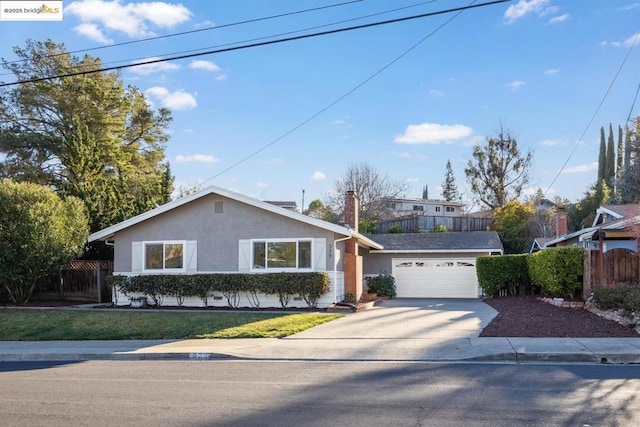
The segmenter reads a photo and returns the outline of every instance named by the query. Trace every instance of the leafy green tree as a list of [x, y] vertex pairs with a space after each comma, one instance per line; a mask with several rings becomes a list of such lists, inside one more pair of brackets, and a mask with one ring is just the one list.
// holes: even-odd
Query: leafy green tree
[[321, 200], [317, 199], [310, 202], [307, 209], [302, 213], [315, 218], [334, 223], [338, 223], [339, 219], [338, 215], [332, 211], [330, 207], [325, 205]]
[[[111, 72], [98, 72], [73, 77], [55, 78], [8, 87], [0, 92], [0, 176], [22, 181], [30, 181], [51, 187], [64, 196], [78, 196], [89, 210], [91, 230], [96, 231], [169, 201], [173, 187], [173, 179], [163, 151], [168, 138], [166, 129], [171, 120], [170, 112], [165, 109], [153, 110], [142, 93], [135, 87], [124, 85], [119, 74]], [[15, 47], [16, 61], [3, 61], [3, 66], [19, 80], [60, 75], [71, 72], [96, 70], [101, 67], [100, 59], [85, 55], [81, 59], [69, 53], [63, 44], [57, 44], [50, 40], [43, 42], [28, 40], [24, 47]]]
[[[529, 231], [529, 236], [531, 241], [538, 237], [542, 237], [547, 238], [555, 235], [555, 214], [556, 210], [555, 206], [550, 208], [545, 205], [544, 191], [540, 188], [537, 188], [536, 192], [531, 196], [526, 198], [526, 203], [532, 204], [530, 205], [534, 207], [534, 214], [530, 220]], [[560, 201], [560, 205], [564, 206], [567, 203]]]
[[618, 137], [616, 157], [616, 162], [615, 187], [616, 200], [621, 203], [622, 197], [622, 185], [624, 166], [624, 159], [623, 136], [623, 131], [621, 126], [618, 126]]
[[610, 197], [611, 191], [609, 187], [603, 179], [601, 182], [593, 184], [590, 188], [584, 195], [584, 197], [575, 204], [571, 206], [568, 212], [569, 222], [572, 226], [572, 230], [576, 231], [583, 228], [590, 227], [593, 223], [595, 216], [596, 209], [603, 204], [606, 204]]
[[448, 160], [446, 165], [446, 169], [445, 178], [443, 185], [442, 194], [443, 198], [448, 201], [458, 201], [460, 198], [460, 194], [458, 190], [457, 186], [455, 182], [455, 177], [452, 169], [450, 160]]
[[490, 209], [495, 209], [520, 196], [524, 186], [529, 182], [529, 170], [531, 166], [532, 156], [531, 150], [521, 154], [517, 141], [510, 132], [501, 127], [495, 137], [489, 138], [484, 146], [476, 145], [473, 149], [473, 160], [469, 160], [465, 173], [470, 184], [472, 193], [477, 200]]
[[378, 221], [386, 215], [389, 209], [388, 200], [401, 197], [408, 189], [408, 184], [401, 180], [396, 180], [383, 173], [371, 165], [364, 162], [350, 164], [343, 176], [335, 181], [333, 190], [328, 197], [327, 202], [334, 212], [344, 212], [344, 196], [347, 191], [354, 191], [359, 199], [359, 218], [362, 219]]
[[503, 243], [506, 254], [515, 254], [527, 252], [532, 241], [529, 236], [529, 225], [535, 215], [535, 209], [531, 203], [523, 203], [515, 199], [495, 209], [494, 224], [494, 228]]
[[19, 304], [28, 302], [39, 279], [61, 264], [82, 253], [89, 231], [87, 212], [81, 201], [74, 197], [61, 198], [50, 189], [33, 183], [18, 183], [5, 179], [0, 182], [0, 239], [3, 243], [0, 247], [0, 282], [7, 291], [13, 303]]

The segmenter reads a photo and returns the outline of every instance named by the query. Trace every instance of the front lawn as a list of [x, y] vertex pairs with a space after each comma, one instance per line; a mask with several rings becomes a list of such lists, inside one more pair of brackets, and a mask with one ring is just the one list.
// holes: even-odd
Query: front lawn
[[107, 311], [76, 311], [0, 309], [0, 341], [88, 340], [169, 339], [216, 338], [262, 338], [287, 336], [343, 316], [339, 314], [311, 313], [298, 313], [294, 314], [231, 312], [205, 313], [121, 312]]

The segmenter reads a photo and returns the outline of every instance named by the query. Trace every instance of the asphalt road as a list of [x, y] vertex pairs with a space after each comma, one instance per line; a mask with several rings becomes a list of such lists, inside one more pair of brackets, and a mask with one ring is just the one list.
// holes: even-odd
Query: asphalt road
[[621, 426], [640, 425], [640, 366], [457, 364], [409, 363], [209, 361], [95, 361], [78, 363], [32, 362], [0, 362], [0, 426], [234, 426], [376, 426], [380, 425], [471, 426]]

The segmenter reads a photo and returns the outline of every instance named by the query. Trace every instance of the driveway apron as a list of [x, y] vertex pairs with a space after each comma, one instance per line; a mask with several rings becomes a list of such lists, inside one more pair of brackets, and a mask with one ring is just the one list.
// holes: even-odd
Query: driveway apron
[[380, 302], [370, 309], [348, 314], [344, 317], [304, 331], [289, 337], [291, 339], [448, 339], [478, 337], [483, 328], [498, 314], [495, 310], [480, 300], [470, 299], [418, 299], [398, 298]]

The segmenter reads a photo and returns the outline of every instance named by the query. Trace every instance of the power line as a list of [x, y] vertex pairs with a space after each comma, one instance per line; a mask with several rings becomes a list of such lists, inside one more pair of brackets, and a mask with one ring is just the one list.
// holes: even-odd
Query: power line
[[639, 32], [635, 38], [622, 62], [618, 68], [612, 80], [604, 94], [604, 95], [590, 119], [585, 128], [582, 134], [575, 144], [567, 159], [563, 164], [551, 183], [544, 192], [543, 197], [546, 195], [558, 178], [567, 165], [579, 145], [582, 141], [609, 94], [612, 88], [628, 59], [640, 36]]
[[47, 80], [77, 76], [117, 70], [138, 66], [190, 58], [195, 57], [239, 50], [288, 42], [298, 40], [357, 30], [423, 18], [455, 12], [460, 12], [471, 9], [507, 2], [512, 0], [494, 0], [488, 2], [443, 10], [387, 20], [354, 26], [296, 36], [232, 47], [191, 54], [175, 56], [169, 58], [157, 59], [140, 63], [101, 68], [93, 70], [81, 71], [51, 76], [30, 79], [8, 83], [1, 83], [0, 87], [4, 87], [27, 83], [33, 83]]
[[[412, 8], [439, 1], [437, 0], [429, 0], [411, 5], [375, 13], [358, 17], [333, 22], [297, 30], [290, 31], [251, 39], [246, 39], [242, 41], [227, 43], [203, 48], [193, 49], [159, 55], [159, 57], [189, 53], [194, 52], [200, 52], [204, 50], [218, 48], [263, 40], [299, 33], [316, 29], [323, 28], [373, 17], [391, 13], [406, 9]], [[140, 57], [108, 62], [101, 64], [103, 65], [123, 63], [126, 62], [139, 61], [143, 64], [150, 60], [147, 55], [146, 57]], [[71, 67], [71, 69], [78, 69], [85, 66], [81, 64]], [[58, 54], [47, 56], [47, 58], [67, 54], [65, 53]], [[13, 74], [11, 73], [0, 73], [0, 76]]]
[[[326, 9], [361, 2], [364, 0], [352, 0], [350, 1], [324, 6], [290, 12], [274, 15], [246, 20], [193, 30], [174, 33], [140, 39], [113, 44], [105, 46], [99, 46], [86, 49], [82, 49], [45, 56], [44, 58], [52, 58], [63, 55], [81, 53], [134, 44], [156, 40], [174, 37], [207, 31], [214, 30], [274, 19]], [[15, 60], [5, 63], [10, 64], [23, 62], [27, 60]]]
[[[451, 22], [464, 11], [470, 8], [477, 0], [473, 0], [467, 7], [461, 8], [450, 18], [416, 43], [404, 51], [399, 55], [369, 76], [361, 82], [345, 93], [283, 134], [259, 149], [241, 159], [209, 178], [201, 182], [199, 186], [216, 178], [252, 158], [283, 139], [302, 127], [349, 96], [360, 88], [383, 72], [408, 54]], [[487, 5], [490, 3], [485, 3], [474, 6], [477, 7]]]

